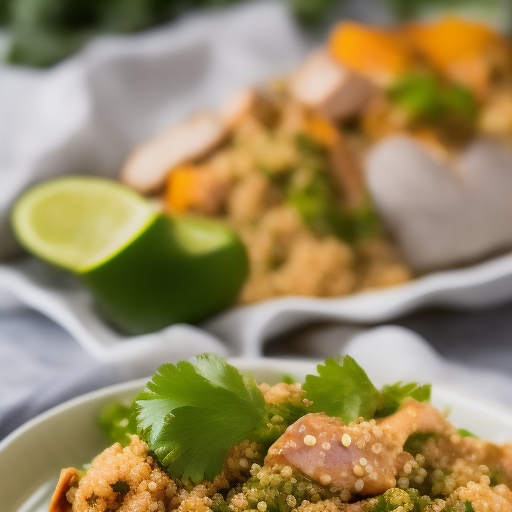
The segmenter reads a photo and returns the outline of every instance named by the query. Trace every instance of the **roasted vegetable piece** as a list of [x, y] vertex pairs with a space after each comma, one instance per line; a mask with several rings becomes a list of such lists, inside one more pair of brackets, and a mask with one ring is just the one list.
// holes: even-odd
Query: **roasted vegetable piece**
[[62, 470], [55, 490], [49, 506], [48, 512], [69, 512], [72, 508], [66, 497], [67, 493], [73, 484], [76, 484], [79, 477], [78, 471], [74, 468], [70, 467]]
[[399, 32], [376, 28], [353, 22], [342, 22], [335, 28], [330, 37], [329, 44], [329, 49], [332, 56], [341, 63], [371, 78], [380, 83], [387, 83], [400, 74], [408, 70], [414, 62], [414, 57], [406, 40]]

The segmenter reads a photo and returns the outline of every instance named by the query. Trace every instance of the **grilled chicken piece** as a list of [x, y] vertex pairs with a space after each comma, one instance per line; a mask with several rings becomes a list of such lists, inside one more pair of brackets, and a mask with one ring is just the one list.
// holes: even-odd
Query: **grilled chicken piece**
[[66, 497], [67, 492], [78, 479], [79, 475], [78, 471], [74, 468], [66, 468], [61, 471], [59, 480], [51, 500], [48, 512], [69, 512], [72, 508]]
[[455, 431], [438, 410], [429, 405], [409, 400], [399, 412], [379, 422], [372, 421], [344, 425], [341, 419], [327, 416], [321, 413], [311, 413], [297, 420], [271, 447], [265, 460], [266, 465], [290, 465], [298, 469], [308, 477], [324, 485], [334, 486], [340, 489], [347, 489], [353, 494], [370, 495], [379, 494], [396, 485], [396, 475], [408, 461], [412, 461], [412, 456], [403, 451], [403, 446], [408, 437], [413, 433], [419, 432], [450, 433]]
[[201, 114], [177, 126], [167, 130], [153, 139], [137, 147], [129, 157], [122, 169], [120, 177], [122, 182], [142, 193], [147, 194], [159, 191], [165, 184], [168, 173], [175, 167], [192, 162], [206, 155], [225, 140], [229, 131], [219, 117], [212, 114]]
[[269, 95], [252, 88], [241, 90], [241, 91], [232, 98], [224, 107], [220, 113], [221, 119], [228, 130], [234, 130], [243, 120], [249, 116], [253, 116], [264, 125], [272, 125], [276, 120], [279, 114], [278, 107]]
[[365, 106], [373, 91], [373, 86], [365, 77], [344, 67], [332, 59], [326, 51], [320, 50], [313, 53], [295, 73], [290, 80], [289, 87], [290, 94], [296, 101], [330, 119], [338, 119], [353, 116]]

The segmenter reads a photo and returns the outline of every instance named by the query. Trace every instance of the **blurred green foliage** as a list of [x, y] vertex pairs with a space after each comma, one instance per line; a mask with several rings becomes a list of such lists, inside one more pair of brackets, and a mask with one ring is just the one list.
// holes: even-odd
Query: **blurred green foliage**
[[[130, 33], [163, 23], [193, 8], [206, 7], [215, 7], [238, 3], [244, 0], [56, 0], [0, 0], [0, 25], [8, 25], [10, 43], [6, 58], [8, 62], [46, 68], [78, 50], [85, 42], [95, 35], [102, 34]], [[313, 23], [319, 20], [326, 11], [341, 0], [287, 0], [299, 19], [307, 23]]]
[[[92, 37], [99, 34], [112, 33], [130, 33], [163, 23], [193, 8], [223, 6], [241, 2], [245, 0], [0, 0], [0, 25], [8, 26], [10, 45], [6, 58], [9, 62], [39, 67], [47, 67], [73, 53]], [[427, 7], [458, 6], [470, 4], [480, 4], [491, 7], [501, 0], [382, 0], [388, 3], [391, 8], [400, 19], [412, 18]], [[324, 19], [333, 7], [345, 0], [283, 0], [289, 4], [299, 20], [307, 24], [313, 24]]]
[[501, 0], [387, 0], [392, 10], [398, 19], [405, 20], [416, 17], [424, 10], [428, 8], [441, 9], [466, 8], [469, 6], [481, 5], [491, 9], [499, 6]]

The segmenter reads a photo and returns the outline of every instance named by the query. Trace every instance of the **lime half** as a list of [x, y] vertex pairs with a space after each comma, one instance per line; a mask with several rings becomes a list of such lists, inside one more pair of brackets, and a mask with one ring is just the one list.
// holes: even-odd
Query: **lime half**
[[89, 177], [69, 177], [48, 182], [29, 191], [19, 199], [13, 210], [13, 227], [20, 241], [29, 251], [53, 264], [74, 272], [94, 296], [97, 307], [108, 321], [122, 331], [131, 334], [141, 334], [161, 329], [171, 324], [180, 322], [197, 323], [233, 304], [247, 276], [248, 262], [245, 247], [237, 235], [223, 224], [209, 219], [185, 216], [173, 218], [155, 211], [150, 202], [130, 189], [113, 181]]
[[157, 214], [149, 202], [130, 189], [110, 180], [90, 177], [77, 176], [63, 178], [47, 182], [30, 190], [15, 205], [12, 215], [13, 228], [20, 242], [34, 254], [54, 264], [79, 273], [84, 272], [100, 264], [121, 250], [139, 235], [154, 219]]

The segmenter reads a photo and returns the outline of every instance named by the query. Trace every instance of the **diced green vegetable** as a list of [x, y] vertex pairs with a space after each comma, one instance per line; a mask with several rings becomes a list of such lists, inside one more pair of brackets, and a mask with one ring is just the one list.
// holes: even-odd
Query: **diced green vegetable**
[[289, 384], [293, 384], [297, 382], [296, 381], [292, 375], [288, 374], [284, 374], [282, 378], [282, 382]]
[[432, 438], [436, 439], [439, 437], [437, 434], [429, 433], [415, 433], [411, 434], [404, 445], [404, 451], [414, 456], [418, 454], [422, 451], [424, 445], [428, 440]]
[[423, 496], [415, 489], [409, 489], [405, 490], [397, 488], [392, 488], [376, 498], [376, 504], [371, 504], [368, 508], [368, 512], [390, 512], [399, 509], [405, 512], [421, 512], [433, 501], [427, 496]]

